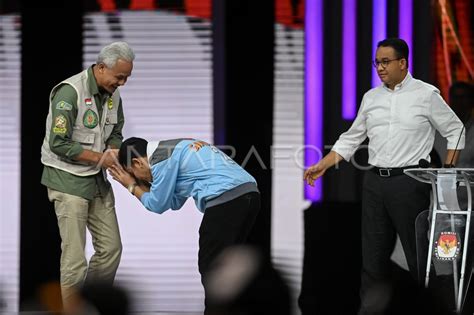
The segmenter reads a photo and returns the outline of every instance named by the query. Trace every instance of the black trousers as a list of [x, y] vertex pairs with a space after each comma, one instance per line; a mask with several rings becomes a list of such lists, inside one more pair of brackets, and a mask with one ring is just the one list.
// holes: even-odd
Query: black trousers
[[361, 220], [362, 244], [361, 303], [359, 315], [374, 314], [384, 314], [391, 297], [391, 275], [392, 265], [390, 258], [395, 244], [397, 232], [400, 238], [411, 274], [414, 279], [418, 279], [416, 245], [415, 221], [418, 214], [429, 208], [430, 200], [430, 185], [419, 182], [405, 175], [389, 177], [381, 177], [371, 171], [367, 171], [364, 178], [362, 202], [362, 216]]
[[[199, 248], [198, 261], [199, 269], [206, 296], [207, 296], [205, 279], [206, 273], [212, 269], [212, 263], [223, 250], [231, 246], [245, 243], [250, 233], [260, 209], [260, 194], [256, 192], [250, 192], [228, 202], [212, 207], [206, 209], [199, 230]], [[207, 304], [207, 298], [204, 303]]]

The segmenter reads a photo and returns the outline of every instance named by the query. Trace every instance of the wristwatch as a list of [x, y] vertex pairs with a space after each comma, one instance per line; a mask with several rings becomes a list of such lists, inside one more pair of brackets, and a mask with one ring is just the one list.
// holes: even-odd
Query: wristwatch
[[134, 195], [134, 191], [137, 185], [137, 183], [135, 182], [133, 183], [128, 185], [127, 188], [129, 192], [133, 195]]

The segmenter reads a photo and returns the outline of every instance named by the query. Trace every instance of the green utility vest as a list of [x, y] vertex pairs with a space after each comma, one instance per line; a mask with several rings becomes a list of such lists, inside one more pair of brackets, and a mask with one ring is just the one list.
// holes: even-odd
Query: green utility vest
[[[103, 112], [100, 121], [97, 107], [93, 94], [89, 91], [88, 78], [88, 70], [84, 71], [65, 80], [60, 83], [53, 88], [50, 94], [50, 107], [46, 123], [46, 132], [41, 151], [41, 161], [45, 165], [59, 169], [78, 176], [88, 176], [96, 174], [100, 172], [101, 168], [96, 165], [91, 165], [87, 163], [61, 157], [52, 152], [49, 146], [50, 129], [52, 124], [52, 100], [58, 88], [64, 84], [68, 84], [74, 88], [78, 96], [77, 102], [78, 112], [75, 123], [73, 127], [72, 140], [81, 144], [82, 148], [97, 152], [103, 152], [106, 148], [106, 142], [113, 130], [114, 126], [117, 122], [117, 112], [120, 101], [120, 96], [118, 88], [111, 96], [103, 107]], [[55, 126], [61, 128], [61, 121], [56, 121]]]

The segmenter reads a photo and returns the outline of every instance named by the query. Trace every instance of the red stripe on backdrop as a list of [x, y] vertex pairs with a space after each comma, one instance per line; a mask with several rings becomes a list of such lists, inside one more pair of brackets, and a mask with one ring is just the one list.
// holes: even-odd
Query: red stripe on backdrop
[[[455, 1], [454, 4], [457, 17], [458, 28], [459, 26], [458, 33], [459, 39], [461, 46], [471, 68], [472, 70], [474, 58], [472, 47], [472, 31], [470, 28], [470, 18], [474, 18], [469, 16], [471, 11], [470, 6], [473, 4], [469, 1]], [[456, 70], [457, 73], [458, 71], [457, 80], [464, 81], [468, 81], [474, 79], [474, 78], [471, 78], [467, 67], [463, 59], [463, 62], [459, 63], [458, 67]]]
[[115, 0], [98, 0], [98, 3], [100, 7], [101, 11], [106, 12], [115, 11], [116, 9], [116, 7]]
[[303, 28], [304, 24], [304, 5], [305, 1], [303, 0], [296, 1], [286, 0], [275, 0], [275, 16], [276, 22], [284, 25], [293, 27], [298, 28]]
[[212, 13], [212, 6], [211, 1], [213, 0], [185, 0], [185, 7], [186, 13], [187, 15], [192, 16], [198, 17], [206, 19], [211, 19]]
[[[276, 22], [291, 27], [300, 28], [304, 28], [304, 16], [305, 0], [275, 0], [275, 16]], [[184, 0], [185, 11], [186, 15], [207, 19], [212, 19], [212, 0]], [[129, 8], [131, 10], [153, 10], [159, 8], [159, 1], [151, 0], [131, 0]], [[103, 12], [115, 11], [117, 7], [115, 0], [96, 0]]]
[[[468, 62], [469, 67], [474, 67], [474, 48], [473, 33], [470, 27], [470, 21], [473, 17], [471, 16], [471, 0], [448, 0], [445, 2], [447, 13], [455, 30], [454, 34], [450, 28], [446, 18], [442, 18], [440, 4], [437, 0], [432, 4], [435, 10], [435, 31], [434, 29], [435, 38], [433, 48], [434, 58], [433, 69], [435, 85], [440, 88], [441, 93], [446, 100], [448, 100], [449, 82], [464, 81], [471, 81], [474, 79], [470, 76], [468, 67], [460, 52], [455, 40], [455, 36], [459, 39], [460, 45]], [[443, 26], [446, 30], [446, 42], [449, 61], [443, 54], [443, 43], [442, 30]], [[446, 69], [447, 64], [451, 67]]]
[[152, 10], [156, 9], [154, 0], [132, 0], [129, 7], [131, 11], [132, 10]]

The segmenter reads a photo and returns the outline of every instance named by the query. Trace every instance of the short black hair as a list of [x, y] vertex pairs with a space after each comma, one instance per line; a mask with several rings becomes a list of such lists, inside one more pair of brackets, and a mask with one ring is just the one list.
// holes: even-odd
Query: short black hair
[[408, 69], [409, 63], [409, 48], [407, 44], [403, 39], [397, 38], [388, 38], [378, 42], [377, 47], [377, 48], [382, 47], [390, 47], [394, 49], [397, 55], [397, 58], [404, 59], [406, 60], [407, 67]]
[[119, 162], [122, 166], [131, 166], [131, 159], [136, 158], [143, 157], [147, 155], [147, 149], [148, 141], [142, 138], [132, 137], [125, 140], [122, 144], [119, 150], [118, 156]]

